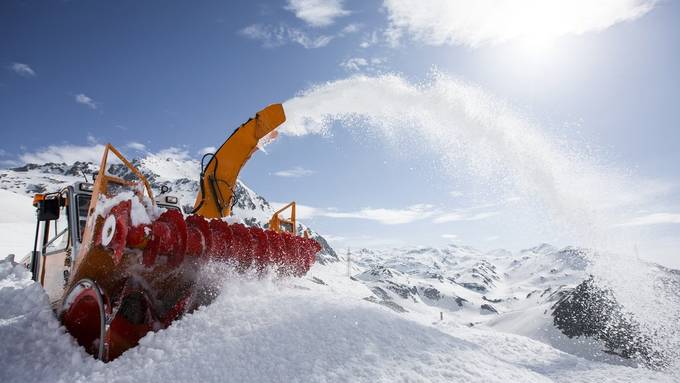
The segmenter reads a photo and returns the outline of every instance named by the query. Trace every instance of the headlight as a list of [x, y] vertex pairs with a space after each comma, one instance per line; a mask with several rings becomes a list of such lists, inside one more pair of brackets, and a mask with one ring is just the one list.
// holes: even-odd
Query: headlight
[[81, 183], [79, 187], [80, 190], [83, 191], [92, 192], [93, 190], [93, 184], [89, 183]]
[[172, 204], [177, 204], [178, 202], [178, 198], [173, 196], [166, 196], [165, 199], [166, 202]]

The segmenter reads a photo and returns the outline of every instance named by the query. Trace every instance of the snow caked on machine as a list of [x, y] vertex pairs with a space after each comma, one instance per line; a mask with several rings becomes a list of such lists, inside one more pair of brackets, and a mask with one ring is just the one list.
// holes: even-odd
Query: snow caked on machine
[[[94, 183], [80, 182], [54, 193], [36, 195], [37, 221], [34, 250], [25, 261], [35, 279], [44, 287], [59, 318], [70, 334], [90, 353], [100, 360], [111, 361], [136, 344], [148, 332], [165, 328], [184, 314], [210, 302], [216, 296], [215, 287], [201, 278], [201, 267], [211, 262], [230, 263], [235, 271], [260, 273], [270, 269], [282, 276], [302, 276], [309, 270], [321, 246], [305, 233], [297, 235], [294, 202], [289, 205], [290, 218], [281, 217], [283, 208], [274, 214], [267, 228], [245, 226], [230, 218], [237, 176], [262, 139], [275, 138], [277, 127], [286, 120], [280, 103], [266, 108], [235, 130], [218, 150], [205, 156], [201, 164], [200, 185], [193, 211], [184, 216], [176, 197], [165, 194], [155, 197], [147, 178], [110, 144], [106, 146]], [[111, 160], [116, 160], [118, 168], [125, 167], [124, 176], [110, 174]]]

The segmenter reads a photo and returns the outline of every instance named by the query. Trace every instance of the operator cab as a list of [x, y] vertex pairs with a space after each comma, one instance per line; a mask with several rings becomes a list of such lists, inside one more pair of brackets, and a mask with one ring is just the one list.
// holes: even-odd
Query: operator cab
[[23, 264], [31, 271], [33, 280], [41, 282], [52, 302], [60, 297], [71, 273], [71, 268], [78, 253], [86, 224], [88, 210], [92, 195], [93, 184], [86, 182], [77, 182], [55, 193], [39, 194], [34, 195], [33, 205], [38, 209], [33, 251], [23, 260]]
[[[33, 203], [37, 210], [37, 220], [33, 251], [28, 254], [21, 262], [31, 271], [33, 280], [37, 281], [43, 286], [52, 302], [60, 298], [72, 272], [72, 268], [78, 255], [87, 221], [89, 206], [91, 201], [94, 185], [88, 182], [77, 182], [57, 192], [35, 195]], [[154, 199], [158, 207], [181, 211], [178, 197], [162, 194]]]

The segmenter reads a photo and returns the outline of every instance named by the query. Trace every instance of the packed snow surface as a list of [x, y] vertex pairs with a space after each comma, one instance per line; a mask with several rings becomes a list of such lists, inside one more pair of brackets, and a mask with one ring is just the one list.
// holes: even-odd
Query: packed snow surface
[[[384, 307], [357, 298], [365, 293], [363, 285], [345, 279], [341, 265], [316, 265], [308, 278], [280, 280], [236, 275], [221, 265], [213, 267], [208, 276], [222, 275], [226, 282], [215, 302], [174, 323], [168, 329], [145, 336], [139, 345], [108, 365], [94, 360], [65, 332], [52, 313], [42, 289], [30, 280], [29, 274], [22, 266], [5, 259], [0, 265], [0, 382], [129, 382], [133, 381], [156, 382], [183, 381], [219, 382], [288, 382], [375, 381], [508, 382], [557, 382], [600, 381], [633, 382], [648, 381], [673, 382], [673, 377], [664, 373], [589, 361], [559, 351], [547, 345], [524, 337], [481, 329], [469, 328], [445, 321], [428, 322], [408, 319]], [[312, 276], [325, 278], [326, 284], [313, 283]]]

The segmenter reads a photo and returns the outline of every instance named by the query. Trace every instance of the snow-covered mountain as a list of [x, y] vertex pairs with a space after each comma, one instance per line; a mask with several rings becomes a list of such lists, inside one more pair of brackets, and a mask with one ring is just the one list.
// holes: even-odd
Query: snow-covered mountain
[[[76, 162], [72, 164], [60, 163], [30, 164], [10, 169], [0, 170], [0, 189], [31, 197], [36, 193], [56, 191], [77, 181], [92, 180], [92, 175], [97, 172], [99, 166], [89, 162]], [[163, 153], [149, 154], [142, 158], [130, 161], [148, 178], [155, 195], [159, 195], [163, 187], [168, 188], [170, 194], [177, 197], [186, 213], [192, 210], [199, 187], [199, 178], [200, 166], [197, 161], [179, 156], [171, 152]], [[256, 193], [238, 179], [234, 192], [233, 215], [243, 220], [246, 225], [265, 227], [275, 210], [266, 199]], [[311, 236], [321, 244], [322, 249], [317, 258], [321, 262], [338, 260], [334, 250], [323, 237], [300, 222], [299, 231], [310, 229]], [[128, 168], [121, 164], [111, 164], [108, 173], [128, 179], [133, 177]], [[30, 242], [25, 249], [27, 253]]]
[[[0, 261], [0, 371], [0, 381], [274, 381], [562, 381], [677, 381], [677, 354], [669, 345], [678, 345], [677, 338], [665, 343], [653, 338], [598, 280], [589, 275], [589, 265], [595, 254], [587, 249], [572, 247], [558, 249], [546, 244], [518, 252], [500, 250], [485, 252], [466, 246], [355, 249], [349, 254], [336, 254], [321, 235], [313, 234], [324, 248], [317, 262], [303, 280], [258, 280], [221, 271], [227, 280], [215, 302], [173, 324], [168, 330], [148, 334], [139, 346], [108, 365], [93, 361], [59, 326], [42, 291], [21, 267], [8, 260]], [[23, 254], [30, 247], [34, 225], [29, 195], [61, 188], [95, 172], [96, 165], [81, 162], [73, 164], [32, 164], [0, 171], [0, 201], [5, 214], [0, 216], [0, 260], [7, 253]], [[149, 179], [156, 193], [165, 185], [190, 208], [198, 189], [197, 162], [171, 156], [149, 155], [134, 162]], [[268, 201], [239, 181], [235, 194], [234, 214], [250, 225], [264, 225], [274, 211]], [[680, 272], [646, 264], [642, 265], [668, 281], [667, 288], [680, 287]], [[114, 166], [109, 171], [122, 177], [129, 176], [123, 168]]]
[[[614, 295], [601, 281], [589, 275], [588, 265], [597, 254], [587, 249], [572, 247], [560, 249], [544, 244], [515, 253], [499, 250], [484, 253], [470, 247], [453, 245], [443, 248], [416, 247], [385, 250], [362, 249], [350, 255], [352, 279], [366, 286], [371, 291], [363, 299], [385, 306], [401, 315], [452, 321], [461, 325], [502, 331], [530, 337], [559, 349], [588, 359], [628, 365], [664, 366], [679, 355], [667, 347], [677, 345], [678, 339], [670, 343], [650, 335], [661, 330], [642, 326], [638, 319], [618, 303]], [[673, 282], [666, 287], [680, 286], [680, 273], [652, 264], [640, 264], [652, 273]]]

